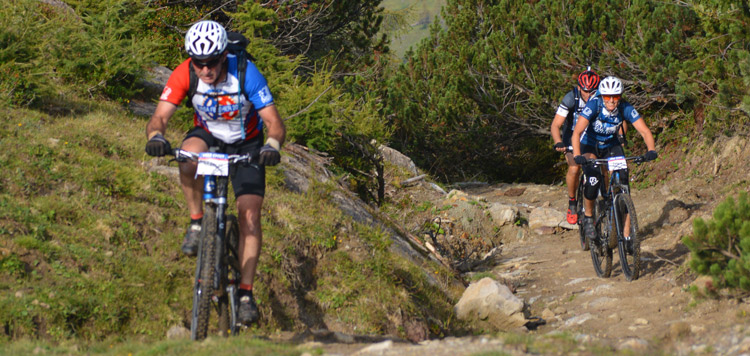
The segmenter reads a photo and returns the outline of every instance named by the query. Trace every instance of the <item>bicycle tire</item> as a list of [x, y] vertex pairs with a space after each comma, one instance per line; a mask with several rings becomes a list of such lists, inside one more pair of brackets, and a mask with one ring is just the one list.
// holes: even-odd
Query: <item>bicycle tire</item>
[[[613, 226], [614, 232], [618, 242], [618, 249], [622, 271], [628, 281], [633, 281], [639, 277], [641, 264], [640, 257], [640, 239], [638, 235], [638, 225], [636, 212], [631, 197], [627, 194], [619, 194], [615, 196], [614, 203], [615, 220]], [[624, 239], [624, 223], [626, 214], [630, 216], [630, 243]]]
[[213, 288], [213, 268], [215, 265], [215, 238], [217, 230], [216, 212], [215, 209], [210, 208], [204, 211], [200, 236], [200, 245], [198, 254], [196, 276], [194, 288], [193, 308], [191, 326], [191, 340], [203, 340], [207, 335], [210, 316], [211, 299], [214, 293]]
[[603, 211], [604, 208], [597, 206], [602, 202], [602, 198], [598, 200], [595, 205], [595, 213], [594, 217], [596, 218], [595, 224], [596, 238], [601, 242], [598, 244], [592, 242], [590, 245], [590, 252], [594, 269], [598, 277], [605, 278], [610, 278], [612, 270], [613, 250], [605, 242], [607, 238], [603, 238], [602, 233], [607, 230], [602, 228], [602, 224], [606, 223], [606, 211]]
[[218, 324], [221, 336], [237, 335], [239, 331], [236, 312], [237, 300], [237, 291], [239, 290], [240, 272], [238, 251], [239, 233], [239, 227], [237, 219], [234, 215], [227, 215], [226, 222], [227, 227], [224, 240], [226, 244], [222, 275], [223, 280], [222, 285], [228, 292], [218, 300]]
[[585, 178], [583, 172], [579, 176], [579, 182], [578, 186], [576, 190], [576, 197], [577, 201], [576, 206], [577, 219], [578, 219], [577, 223], [579, 230], [579, 235], [581, 247], [583, 251], [588, 251], [590, 247], [589, 242], [586, 238], [583, 228], [584, 208], [584, 188]]

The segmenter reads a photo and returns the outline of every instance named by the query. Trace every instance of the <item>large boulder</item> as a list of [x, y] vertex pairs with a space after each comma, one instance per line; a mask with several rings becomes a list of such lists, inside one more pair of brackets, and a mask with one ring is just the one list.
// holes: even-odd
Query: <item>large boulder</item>
[[523, 300], [515, 296], [507, 286], [490, 278], [484, 278], [474, 283], [467, 288], [454, 309], [458, 319], [472, 323], [476, 328], [503, 331], [515, 330], [525, 325], [528, 321], [525, 316], [524, 311], [525, 304]]
[[568, 229], [578, 229], [577, 225], [568, 224], [564, 213], [556, 209], [543, 207], [539, 207], [532, 210], [529, 216], [529, 229], [539, 234], [553, 234], [558, 227]]

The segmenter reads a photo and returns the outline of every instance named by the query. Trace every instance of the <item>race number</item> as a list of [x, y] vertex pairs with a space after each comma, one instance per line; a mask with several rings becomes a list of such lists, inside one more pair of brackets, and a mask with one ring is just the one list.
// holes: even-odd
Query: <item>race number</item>
[[625, 157], [621, 156], [615, 156], [617, 157], [612, 157], [608, 158], [608, 165], [609, 171], [613, 171], [618, 170], [627, 169], [627, 163]]
[[196, 174], [201, 175], [228, 176], [229, 170], [228, 155], [222, 153], [204, 152], [199, 154], [198, 166]]

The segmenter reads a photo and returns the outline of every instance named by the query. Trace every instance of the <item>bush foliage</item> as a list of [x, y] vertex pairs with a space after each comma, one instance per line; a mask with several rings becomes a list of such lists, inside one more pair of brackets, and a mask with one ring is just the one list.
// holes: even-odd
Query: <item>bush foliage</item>
[[140, 38], [138, 27], [144, 13], [141, 8], [128, 1], [109, 0], [97, 3], [96, 7], [86, 7], [82, 4], [77, 12], [70, 7], [31, 0], [21, 0], [7, 3], [0, 7], [0, 90], [0, 99], [5, 105], [22, 106], [48, 105], [62, 99], [62, 93], [81, 97], [98, 98], [105, 96], [116, 99], [126, 99], [134, 94], [136, 81], [142, 77], [143, 70], [154, 50], [150, 42]]
[[693, 235], [684, 237], [682, 241], [692, 252], [691, 256], [690, 267], [699, 274], [712, 276], [717, 287], [724, 287], [746, 291], [750, 291], [750, 202], [746, 193], [742, 191], [737, 200], [730, 197], [716, 208], [713, 214], [713, 219], [706, 221], [697, 217], [693, 222]]
[[[575, 85], [575, 76], [589, 65], [602, 75], [614, 75], [623, 79], [626, 86], [625, 98], [645, 114], [648, 125], [658, 134], [661, 128], [677, 125], [680, 120], [695, 121], [698, 130], [705, 129], [708, 135], [735, 130], [747, 122], [750, 84], [748, 56], [750, 12], [746, 3], [720, 0], [689, 1], [682, 3], [639, 0], [628, 2], [605, 2], [590, 0], [571, 2], [543, 1], [449, 0], [443, 11], [445, 26], [434, 25], [430, 37], [424, 40], [388, 80], [386, 116], [394, 130], [394, 144], [440, 176], [461, 178], [482, 173], [505, 179], [528, 179], [531, 172], [546, 168], [552, 163], [542, 155], [524, 156], [525, 143], [536, 144], [536, 151], [549, 151], [549, 125], [562, 96]], [[525, 161], [533, 170], [515, 169], [513, 161]]]

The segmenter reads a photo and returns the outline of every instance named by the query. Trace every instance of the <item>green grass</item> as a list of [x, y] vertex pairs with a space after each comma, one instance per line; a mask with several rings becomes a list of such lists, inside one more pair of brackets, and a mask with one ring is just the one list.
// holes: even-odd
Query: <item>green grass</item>
[[[0, 333], [0, 346], [24, 353], [35, 344], [53, 353], [68, 353], [73, 344], [89, 353], [138, 354], [158, 354], [150, 348], [132, 346], [140, 342], [150, 343], [163, 339], [168, 329], [177, 325], [187, 326], [191, 303], [194, 261], [178, 252], [188, 218], [184, 200], [176, 179], [147, 171], [149, 158], [143, 150], [145, 120], [131, 117], [116, 105], [103, 103], [84, 116], [54, 116], [31, 110], [9, 110], [10, 124], [0, 130], [0, 162], [5, 170], [0, 180], [0, 322], [4, 327]], [[331, 195], [337, 188], [330, 183], [313, 183], [312, 188], [302, 195], [285, 190], [282, 168], [268, 169], [268, 189], [263, 211], [264, 243], [255, 289], [263, 317], [260, 327], [252, 329], [248, 335], [267, 335], [277, 330], [300, 331], [307, 327], [303, 320], [314, 320], [320, 324], [332, 319], [358, 333], [405, 335], [401, 327], [387, 321], [392, 314], [403, 315], [403, 320], [431, 320], [431, 330], [445, 330], [452, 317], [453, 300], [427, 281], [426, 271], [390, 253], [391, 238], [379, 228], [361, 224], [344, 215]], [[200, 354], [201, 346], [185, 343], [164, 343], [153, 347], [176, 352], [183, 349]], [[166, 136], [171, 142], [180, 142], [183, 123], [173, 122]], [[449, 273], [441, 271], [441, 283], [449, 284]], [[230, 352], [243, 341], [232, 341], [226, 346]], [[99, 344], [112, 339], [113, 350]], [[430, 272], [442, 268], [424, 265]]]
[[262, 355], [295, 356], [306, 352], [315, 352], [315, 349], [299, 349], [293, 345], [289, 345], [251, 338], [209, 338], [202, 342], [192, 342], [185, 340], [173, 340], [143, 343], [138, 341], [123, 342], [118, 340], [109, 340], [87, 343], [89, 342], [72, 341], [55, 344], [25, 340], [6, 346], [3, 350], [3, 355], [30, 355], [34, 354], [57, 355], [86, 354], [91, 355], [141, 355], [145, 356], [150, 355], [168, 356], [173, 355], [201, 355], [208, 356], [220, 354], [225, 355]]
[[392, 11], [408, 11], [408, 21], [409, 27], [402, 33], [393, 33], [390, 47], [392, 51], [397, 58], [402, 58], [410, 47], [414, 47], [423, 39], [429, 36], [429, 27], [441, 14], [440, 9], [446, 4], [446, 0], [384, 0], [381, 5], [387, 10]]

